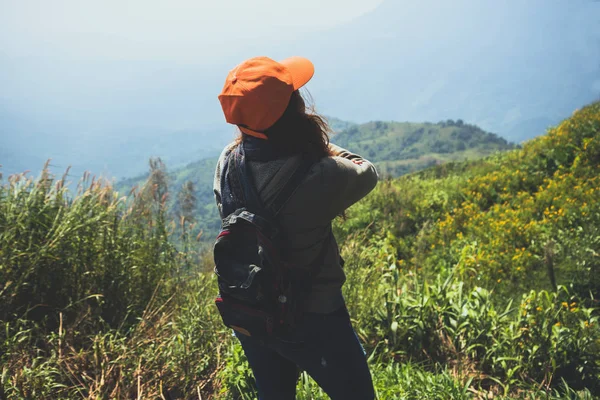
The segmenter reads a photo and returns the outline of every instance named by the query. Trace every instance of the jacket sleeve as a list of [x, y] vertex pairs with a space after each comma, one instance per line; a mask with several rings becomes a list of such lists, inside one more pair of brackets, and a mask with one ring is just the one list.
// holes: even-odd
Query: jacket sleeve
[[330, 144], [330, 147], [334, 155], [328, 159], [323, 169], [323, 182], [326, 193], [327, 201], [327, 217], [332, 219], [336, 216], [340, 214], [346, 209], [361, 199], [374, 189], [378, 181], [378, 174], [373, 164], [360, 156], [338, 146]]

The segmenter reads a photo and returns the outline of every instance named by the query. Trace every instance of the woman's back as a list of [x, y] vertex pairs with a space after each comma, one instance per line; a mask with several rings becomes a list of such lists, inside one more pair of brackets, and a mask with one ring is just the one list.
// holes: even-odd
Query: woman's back
[[[327, 124], [323, 118], [306, 110], [305, 103], [298, 91], [312, 76], [314, 69], [310, 61], [295, 56], [279, 63], [264, 57], [258, 57], [244, 62], [230, 72], [219, 98], [227, 121], [238, 126], [241, 132], [237, 140], [223, 151], [217, 165], [214, 184], [215, 198], [222, 216], [221, 187], [228, 192], [229, 154], [238, 146], [244, 146], [239, 156], [250, 170], [251, 182], [263, 205], [269, 206], [283, 188], [290, 188], [288, 181], [295, 184], [294, 173], [307, 159], [312, 162], [311, 167], [277, 215], [277, 221], [282, 233], [282, 246], [278, 249], [285, 261], [285, 269], [302, 281], [302, 288], [307, 291], [299, 321], [285, 338], [276, 336], [259, 339], [251, 336], [249, 331], [235, 330], [255, 377], [260, 399], [294, 399], [299, 368], [307, 371], [332, 399], [374, 399], [374, 392], [364, 352], [352, 327], [341, 290], [345, 278], [342, 261], [331, 227], [332, 220], [374, 188], [378, 178], [374, 166], [360, 157], [329, 143]], [[252, 271], [263, 271], [259, 266]]]
[[[335, 145], [329, 145], [336, 156], [324, 157], [314, 163], [305, 178], [281, 210], [278, 219], [284, 233], [286, 248], [286, 257], [295, 268], [318, 268], [320, 273], [313, 279], [311, 293], [306, 300], [305, 311], [327, 313], [335, 310], [342, 305], [341, 287], [345, 280], [337, 244], [331, 232], [331, 221], [338, 215], [373, 189], [378, 179], [374, 166], [369, 162]], [[280, 158], [269, 159], [266, 149], [267, 157], [261, 156], [260, 152], [268, 145], [262, 139], [246, 138], [239, 145], [245, 146], [253, 181], [256, 191], [264, 204], [270, 204], [289, 177], [300, 164], [301, 154]], [[218, 162], [214, 186], [217, 202], [220, 208], [220, 169], [225, 158], [235, 146], [228, 146], [223, 152]], [[329, 247], [324, 251], [323, 246]]]

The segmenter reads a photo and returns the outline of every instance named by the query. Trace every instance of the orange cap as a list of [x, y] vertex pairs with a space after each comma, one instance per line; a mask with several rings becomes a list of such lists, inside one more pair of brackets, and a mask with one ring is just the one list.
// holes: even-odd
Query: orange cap
[[227, 77], [221, 93], [218, 97], [220, 102], [227, 122], [238, 126], [243, 133], [267, 140], [267, 136], [263, 132], [274, 124], [283, 114], [289, 102], [292, 93], [307, 83], [312, 77], [314, 73], [314, 66], [308, 59], [300, 57], [291, 57], [279, 62], [273, 60], [267, 57], [254, 57], [243, 62], [230, 71]]

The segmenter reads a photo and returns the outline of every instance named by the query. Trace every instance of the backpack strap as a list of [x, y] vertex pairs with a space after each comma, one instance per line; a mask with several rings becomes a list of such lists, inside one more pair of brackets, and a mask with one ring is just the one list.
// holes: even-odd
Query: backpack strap
[[252, 182], [250, 170], [246, 162], [246, 157], [244, 153], [243, 143], [240, 143], [234, 151], [233, 158], [233, 165], [243, 192], [244, 203], [243, 204], [247, 209], [255, 213], [261, 214], [265, 217], [270, 217], [265, 212], [262, 202]]
[[235, 151], [230, 151], [224, 160], [221, 172], [220, 190], [221, 196], [221, 218], [222, 220], [246, 204], [245, 194], [242, 186], [239, 171], [236, 164]]
[[263, 218], [256, 214], [249, 212], [244, 208], [238, 208], [232, 213], [225, 217], [222, 221], [222, 229], [225, 229], [232, 225], [237, 223], [240, 219], [259, 228], [263, 232], [269, 236], [272, 232], [273, 228], [269, 222]]
[[243, 192], [244, 206], [250, 211], [263, 214], [264, 216], [275, 220], [278, 215], [284, 206], [295, 192], [302, 181], [312, 166], [312, 162], [303, 156], [298, 166], [270, 204], [266, 206], [263, 204], [252, 182], [250, 169], [247, 165], [243, 147], [241, 143], [235, 150], [232, 159], [236, 177]]
[[[224, 226], [228, 226], [238, 218], [244, 219], [255, 224], [263, 226], [264, 230], [269, 224], [262, 218], [256, 219], [256, 213], [274, 221], [284, 207], [295, 192], [313, 164], [309, 159], [304, 156], [290, 177], [268, 207], [264, 207], [252, 183], [250, 171], [247, 165], [243, 147], [241, 143], [236, 149], [232, 150], [226, 159], [221, 187], [222, 192], [234, 196], [222, 196], [223, 211], [226, 211], [225, 200], [229, 203], [227, 208], [230, 212], [224, 212], [224, 216], [230, 216], [223, 220]], [[305, 271], [304, 279], [298, 279], [308, 286], [321, 271], [330, 243], [326, 242], [323, 246], [316, 258]], [[247, 218], [251, 215], [246, 210], [252, 211], [255, 218], [251, 221]], [[329, 241], [333, 233], [330, 228], [328, 237]]]

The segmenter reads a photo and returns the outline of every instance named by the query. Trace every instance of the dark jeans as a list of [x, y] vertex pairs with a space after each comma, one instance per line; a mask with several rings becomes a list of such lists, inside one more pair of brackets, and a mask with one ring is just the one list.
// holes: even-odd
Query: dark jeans
[[259, 393], [259, 400], [282, 400], [295, 399], [295, 391], [299, 368], [307, 372], [328, 395], [333, 400], [344, 399], [369, 400], [375, 398], [371, 377], [364, 352], [352, 327], [347, 310], [345, 306], [330, 314], [306, 313], [302, 324], [296, 330], [293, 337], [288, 340], [276, 339], [263, 343], [251, 337], [237, 334], [255, 377]]

